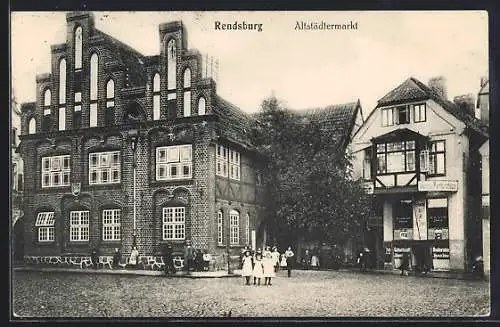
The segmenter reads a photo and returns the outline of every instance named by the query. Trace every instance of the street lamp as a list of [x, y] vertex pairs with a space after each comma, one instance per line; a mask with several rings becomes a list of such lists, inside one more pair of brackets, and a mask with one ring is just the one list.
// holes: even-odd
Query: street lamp
[[136, 224], [136, 165], [136, 152], [139, 139], [139, 131], [136, 129], [132, 129], [128, 131], [128, 136], [133, 154], [133, 247], [137, 245]]

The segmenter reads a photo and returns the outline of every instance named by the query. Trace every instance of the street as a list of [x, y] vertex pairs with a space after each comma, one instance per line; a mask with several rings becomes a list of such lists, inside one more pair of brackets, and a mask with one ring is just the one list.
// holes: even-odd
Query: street
[[292, 277], [287, 279], [285, 271], [280, 271], [270, 286], [245, 286], [243, 277], [198, 279], [139, 276], [34, 272], [13, 272], [12, 297], [13, 312], [16, 316], [36, 318], [46, 317], [222, 317], [230, 311], [232, 317], [452, 317], [487, 315], [489, 311], [489, 283], [482, 281], [469, 281], [450, 279], [374, 274], [345, 271], [298, 271], [292, 271]]

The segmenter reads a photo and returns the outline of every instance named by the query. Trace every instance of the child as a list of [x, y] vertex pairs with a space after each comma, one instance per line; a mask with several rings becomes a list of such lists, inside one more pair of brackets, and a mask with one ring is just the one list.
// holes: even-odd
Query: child
[[272, 257], [271, 252], [268, 252], [262, 262], [263, 264], [263, 271], [265, 279], [265, 284], [263, 285], [272, 285], [271, 282], [271, 277], [275, 277], [275, 273], [274, 266], [275, 262]]
[[250, 276], [251, 276], [253, 272], [252, 265], [252, 259], [251, 255], [250, 250], [246, 250], [244, 254], [244, 256], [242, 260], [242, 276], [245, 277], [246, 281], [246, 285], [250, 285]]
[[263, 271], [263, 265], [262, 258], [262, 254], [258, 252], [255, 256], [255, 260], [253, 269], [254, 283], [255, 286], [256, 280], [258, 281], [258, 285], [260, 285], [261, 278], [264, 276]]
[[311, 258], [311, 265], [313, 269], [318, 269], [319, 267], [319, 260], [316, 254], [313, 254]]

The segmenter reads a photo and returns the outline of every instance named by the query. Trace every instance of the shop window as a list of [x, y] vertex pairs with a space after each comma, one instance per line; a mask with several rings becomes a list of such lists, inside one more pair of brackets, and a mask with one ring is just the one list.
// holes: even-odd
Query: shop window
[[448, 203], [447, 198], [431, 198], [427, 200], [428, 233], [429, 239], [442, 240], [449, 238], [448, 231]]
[[398, 200], [393, 203], [393, 220], [394, 240], [400, 240], [413, 239], [413, 218], [412, 220], [413, 214], [412, 201], [404, 199], [402, 200]]

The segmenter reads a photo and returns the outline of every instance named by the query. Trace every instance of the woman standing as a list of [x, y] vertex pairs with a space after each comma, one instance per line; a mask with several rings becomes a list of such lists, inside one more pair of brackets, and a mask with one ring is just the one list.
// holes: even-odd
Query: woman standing
[[129, 264], [136, 268], [138, 267], [138, 261], [139, 253], [136, 246], [133, 246], [130, 256], [129, 260]]
[[294, 253], [291, 248], [291, 246], [290, 245], [286, 251], [285, 250], [285, 254], [287, 265], [288, 277], [291, 277], [291, 273], [293, 262]]
[[274, 268], [275, 262], [271, 254], [271, 252], [268, 252], [263, 260], [263, 273], [265, 280], [265, 284], [263, 285], [272, 285], [271, 282], [271, 277], [275, 277], [275, 273]]
[[250, 277], [252, 276], [253, 270], [252, 265], [253, 265], [252, 261], [253, 261], [250, 251], [251, 250], [246, 250], [243, 257], [242, 262], [242, 276], [245, 277], [246, 281], [246, 285], [250, 285]]
[[255, 260], [253, 270], [254, 281], [254, 285], [256, 284], [256, 280], [258, 281], [258, 285], [260, 285], [261, 278], [264, 277], [263, 266], [262, 257], [262, 253], [258, 252], [257, 252], [255, 256]]

